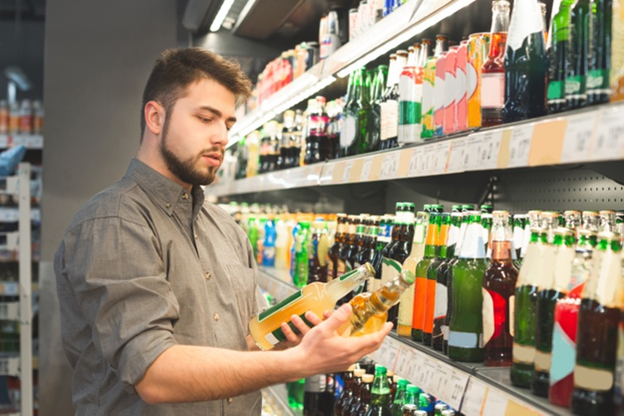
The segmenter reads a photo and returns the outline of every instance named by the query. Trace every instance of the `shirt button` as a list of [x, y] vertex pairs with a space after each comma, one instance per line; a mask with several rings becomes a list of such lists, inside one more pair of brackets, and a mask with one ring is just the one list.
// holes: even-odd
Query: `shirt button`
[[231, 398], [227, 398], [227, 402], [230, 403], [232, 403], [233, 399]]
[[218, 321], [219, 320], [219, 316], [218, 313], [214, 313], [213, 317], [215, 321]]
[[211, 275], [210, 272], [206, 272], [204, 275], [205, 279], [210, 279]]
[[185, 193], [182, 195], [182, 199], [187, 200], [188, 200], [189, 196], [189, 195]]
[[198, 239], [198, 235], [196, 234], [194, 234], [194, 238], [197, 240]]
[[169, 207], [170, 209], [171, 205], [170, 203], [166, 203], [165, 205], [168, 209]]

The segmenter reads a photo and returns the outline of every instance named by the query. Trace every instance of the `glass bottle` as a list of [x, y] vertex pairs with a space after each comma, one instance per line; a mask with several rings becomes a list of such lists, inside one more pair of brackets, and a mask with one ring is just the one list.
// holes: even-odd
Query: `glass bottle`
[[505, 211], [493, 211], [493, 224], [491, 236], [491, 261], [483, 277], [483, 324], [485, 351], [485, 365], [491, 367], [510, 366], [512, 361], [512, 351], [513, 343], [512, 330], [510, 326], [512, 310], [510, 300], [514, 295], [518, 272], [512, 262], [512, 252], [511, 231], [509, 227], [509, 213]]
[[450, 332], [448, 346], [448, 354], [450, 359], [469, 362], [482, 362], [484, 357], [482, 315], [482, 279], [487, 266], [481, 224], [481, 213], [477, 211], [470, 211], [468, 223], [457, 263], [453, 266], [452, 279], [453, 297], [452, 295], [453, 309], [449, 327]]
[[388, 76], [388, 65], [379, 65], [376, 70], [371, 89], [371, 105], [369, 121], [369, 128], [371, 136], [370, 151], [376, 151], [380, 149], [381, 133], [381, 101], [386, 84], [386, 80]]
[[389, 409], [390, 403], [390, 389], [387, 378], [387, 369], [382, 366], [377, 366], [373, 383], [371, 390], [371, 405], [367, 416], [392, 416]]
[[362, 378], [365, 374], [365, 369], [358, 369], [354, 371], [354, 378], [352, 390], [352, 393], [348, 400], [346, 404], [343, 412], [343, 416], [352, 416], [354, 411], [360, 403], [363, 383]]
[[369, 283], [369, 291], [373, 291], [381, 287], [382, 275], [383, 251], [384, 253], [385, 248], [391, 241], [391, 234], [393, 227], [393, 220], [388, 216], [382, 216], [375, 249], [373, 256], [372, 263], [375, 270], [375, 277]]
[[580, 415], [613, 415], [614, 383], [618, 330], [623, 291], [622, 284], [622, 266], [621, 249], [618, 235], [611, 232], [601, 232], [598, 236], [598, 243], [593, 255], [592, 275], [586, 283], [582, 298], [578, 319], [577, 349], [576, 362], [574, 370], [574, 389], [571, 401], [572, 412]]
[[434, 96], [434, 136], [440, 136], [443, 134], [445, 97], [446, 82], [445, 84], [446, 72], [445, 68], [446, 62], [446, 56], [449, 50], [448, 38], [443, 35], [438, 35], [436, 38], [436, 53], [437, 57], [435, 73]]
[[359, 115], [362, 107], [361, 102], [361, 98], [362, 84], [364, 76], [364, 69], [360, 68], [352, 73], [350, 77], [347, 98], [343, 113], [344, 122], [341, 131], [341, 156], [344, 157], [356, 155], [361, 146], [362, 139], [360, 134], [359, 125]]
[[355, 410], [352, 416], [365, 416], [368, 412], [370, 408], [371, 400], [371, 395], [372, 383], [375, 377], [371, 374], [364, 374], [362, 377], [362, 384], [361, 389], [360, 400], [359, 404]]
[[338, 277], [337, 273], [340, 268], [339, 265], [339, 254], [346, 242], [346, 235], [348, 223], [347, 222], [347, 215], [343, 213], [339, 213], [337, 216], [337, 226], [334, 243], [329, 250], [327, 256], [327, 269], [328, 281], [334, 280]]
[[359, 254], [363, 248], [365, 231], [366, 226], [365, 224], [366, 218], [360, 215], [357, 221], [355, 236], [348, 255], [348, 266], [352, 269], [358, 267], [359, 260]]
[[551, 403], [565, 407], [569, 407], [574, 384], [573, 372], [576, 356], [576, 348], [578, 321], [578, 312], [580, 307], [581, 297], [585, 283], [591, 275], [593, 250], [596, 243], [596, 232], [582, 229], [579, 232], [579, 237], [571, 267], [567, 289], [568, 295], [556, 303], [554, 315], [554, 324], [552, 342], [552, 361], [550, 369], [550, 376], [549, 399]]
[[[426, 212], [418, 211], [414, 228], [414, 233], [411, 250], [410, 254], [403, 264], [403, 269], [416, 273], [416, 268], [419, 262], [422, 258], [424, 254], [425, 242], [425, 235], [428, 219]], [[397, 330], [397, 335], [405, 337], [411, 337], [412, 329], [412, 323], [414, 304], [414, 290], [408, 290], [403, 294], [399, 304], [399, 312]]]
[[613, 0], [594, 0], [592, 3], [593, 8], [590, 17], [590, 55], [589, 70], [587, 80], [587, 87], [588, 103], [592, 105], [609, 102], [610, 90], [610, 80], [609, 71], [612, 66], [611, 61], [611, 53], [612, 47], [611, 43], [612, 33]]
[[422, 62], [423, 68], [423, 82], [422, 93], [421, 116], [421, 122], [422, 126], [421, 131], [421, 138], [426, 139], [434, 136], [434, 88], [435, 84], [436, 68], [438, 49], [441, 50], [442, 46], [438, 48], [436, 43], [435, 53], [433, 53], [431, 41], [429, 43], [427, 49], [423, 50]]
[[389, 148], [388, 142], [387, 141], [389, 137], [389, 125], [388, 121], [391, 116], [390, 111], [393, 109], [387, 105], [387, 101], [392, 91], [395, 77], [398, 79], [399, 72], [397, 75], [398, 66], [396, 53], [390, 54], [390, 55], [390, 56], [388, 73], [385, 88], [380, 98], [379, 111], [380, 109], [380, 135], [379, 150], [383, 150]]
[[510, 4], [508, 0], [494, 0], [492, 3], [492, 14], [493, 12], [491, 31], [490, 35], [491, 39], [489, 49], [488, 56], [481, 69], [481, 104], [482, 126], [487, 127], [502, 124], [502, 110], [504, 105], [505, 91], [505, 72], [504, 68], [505, 48], [507, 40], [507, 33], [509, 29]]
[[308, 284], [309, 284], [315, 281], [328, 282], [327, 267], [327, 258], [329, 249], [328, 242], [328, 235], [325, 221], [321, 221], [317, 220], [312, 223], [310, 242], [309, 262], [308, 271]]
[[354, 372], [356, 369], [356, 365], [351, 365], [343, 374], [342, 379], [344, 383], [343, 385], [343, 389], [339, 396], [336, 400], [334, 406], [334, 416], [344, 416], [344, 411], [353, 392], [354, 380]]
[[420, 44], [408, 47], [408, 60], [401, 73], [399, 79], [399, 113], [398, 136], [398, 144], [403, 145], [407, 143], [415, 142], [417, 138], [420, 139], [420, 131], [416, 129], [417, 125], [420, 129], [420, 108], [417, 107], [421, 104], [417, 100], [416, 66], [420, 51]]
[[399, 379], [397, 389], [391, 405], [390, 409], [392, 416], [401, 416], [404, 403], [407, 392], [407, 385], [410, 383], [405, 379]]
[[508, 123], [546, 115], [546, 86], [548, 63], [546, 58], [543, 21], [539, 3], [535, 0], [526, 0], [524, 1], [514, 2], [506, 47], [505, 62], [505, 104], [503, 108], [503, 121]]
[[305, 380], [304, 389], [303, 412], [304, 416], [330, 416], [324, 412], [322, 405], [322, 396], [326, 389], [326, 376], [322, 374], [307, 377]]
[[551, 277], [544, 274], [537, 297], [537, 320], [535, 340], [536, 344], [535, 369], [531, 385], [533, 393], [542, 397], [547, 397], [550, 384], [550, 369], [552, 362], [552, 342], [554, 319], [554, 311], [556, 302], [567, 294], [569, 282], [572, 272], [572, 265], [574, 257], [574, 234], [572, 230], [565, 228], [559, 228], [555, 230], [554, 245], [554, 266]]
[[568, 62], [565, 87], [566, 93], [566, 100], [568, 109], [575, 109], [587, 106], [587, 77], [589, 70], [589, 57], [590, 29], [589, 24], [591, 9], [591, 4], [590, 0], [576, 0], [570, 11], [570, 31], [568, 53]]
[[442, 261], [439, 265], [436, 270], [435, 306], [434, 311], [432, 347], [438, 351], [444, 351], [444, 334], [448, 332], [447, 316], [448, 308], [448, 282], [447, 273], [450, 265], [455, 255], [455, 248], [459, 234], [459, 229], [461, 222], [461, 213], [457, 212], [453, 212], [448, 216], [448, 220], [443, 216], [442, 221], [444, 227], [448, 221], [446, 237], [441, 237], [441, 246], [440, 257]]
[[555, 5], [553, 8], [554, 15], [551, 21], [551, 25], [547, 51], [549, 63], [549, 73], [547, 93], [547, 103], [549, 114], [557, 113], [567, 109], [565, 88], [566, 84], [566, 75], [568, 59], [569, 36], [570, 32], [570, 10], [575, 0], [558, 0], [559, 6], [559, 10], [555, 12]]
[[437, 235], [441, 224], [441, 217], [439, 213], [434, 212], [430, 212], [427, 227], [427, 231], [425, 241], [424, 257], [419, 262], [416, 268], [416, 279], [414, 301], [414, 310], [412, 324], [412, 338], [414, 341], [423, 342], [425, 319], [425, 307], [426, 303], [428, 286], [427, 273], [428, 268], [436, 255], [436, 248], [435, 244]]
[[295, 266], [296, 270], [295, 277], [295, 286], [299, 287], [303, 287], [308, 283], [309, 263], [309, 252], [310, 230], [311, 225], [309, 221], [300, 221], [300, 228], [295, 243]]
[[372, 132], [369, 128], [370, 124], [369, 119], [371, 112], [371, 94], [372, 74], [369, 70], [364, 70], [363, 75], [363, 80], [360, 95], [360, 107], [358, 119], [358, 128], [361, 139], [359, 149], [357, 150], [357, 154], [363, 154], [372, 150], [373, 143]]
[[[458, 256], [461, 249], [461, 244], [467, 223], [469, 217], [463, 212], [453, 212], [451, 215], [451, 227], [449, 231], [447, 254], [447, 265], [442, 279], [446, 284], [446, 308], [444, 321], [441, 328], [443, 340], [442, 341], [442, 353], [448, 354], [449, 325], [452, 314], [452, 298], [453, 294], [452, 285], [452, 268], [458, 260]], [[436, 305], [438, 305], [438, 299], [436, 299]], [[439, 296], [443, 297], [443, 293]], [[434, 342], [434, 349], [436, 344]]]
[[287, 322], [295, 331], [296, 329], [290, 322], [290, 317], [294, 314], [300, 315], [305, 320], [304, 315], [309, 309], [321, 317], [325, 310], [332, 310], [338, 300], [363, 283], [374, 274], [374, 268], [369, 263], [328, 283], [315, 282], [296, 292], [276, 305], [262, 312], [249, 322], [249, 331], [255, 343], [262, 349], [271, 349], [285, 338], [280, 326], [282, 322]]
[[379, 228], [380, 224], [379, 216], [372, 216], [367, 218], [367, 225], [365, 228], [365, 233], [362, 247], [359, 252], [356, 260], [356, 264], [360, 265], [368, 262], [372, 262], [375, 250], [376, 243], [376, 239], [379, 232]]
[[407, 63], [408, 52], [405, 50], [397, 50], [394, 72], [389, 75], [388, 83], [384, 97], [384, 103], [382, 109], [382, 125], [385, 129], [385, 139], [382, 138], [381, 150], [393, 148], [398, 145], [399, 99], [400, 99], [399, 90], [399, 79], [404, 67]]
[[357, 227], [359, 223], [359, 217], [354, 215], [349, 215], [347, 218], [347, 232], [344, 245], [341, 250], [339, 254], [339, 258], [344, 264], [344, 268], [345, 272], [349, 272], [352, 268], [352, 264], [350, 262], [350, 255], [353, 246], [355, 242]]
[[[436, 309], [438, 308], [436, 304], [438, 283], [437, 279], [438, 275], [438, 269], [444, 261], [446, 257], [446, 245], [450, 223], [450, 214], [446, 213], [442, 213], [440, 217], [440, 225], [434, 242], [436, 254], [427, 268], [427, 296], [425, 300], [425, 313], [423, 333], [423, 343], [428, 346], [433, 347], [433, 337], [434, 321], [436, 317]], [[443, 307], [440, 304], [440, 309]]]

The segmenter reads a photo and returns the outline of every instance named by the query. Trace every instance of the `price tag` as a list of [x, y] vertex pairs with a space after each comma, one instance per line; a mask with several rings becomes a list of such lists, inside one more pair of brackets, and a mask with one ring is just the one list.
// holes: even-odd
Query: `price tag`
[[505, 416], [506, 409], [508, 404], [508, 399], [490, 388], [484, 404], [482, 416]]
[[423, 146], [418, 146], [413, 149], [411, 154], [409, 163], [407, 177], [416, 177], [422, 175], [422, 157], [424, 153], [423, 150]]
[[450, 152], [449, 165], [447, 171], [449, 173], [460, 172], [465, 169], [465, 155], [467, 148], [467, 138], [461, 138], [453, 141], [452, 140]]
[[484, 399], [488, 391], [487, 387], [474, 378], [470, 378], [466, 391], [463, 398], [460, 410], [464, 415], [481, 415], [481, 411]]
[[373, 157], [369, 157], [364, 160], [361, 173], [360, 176], [360, 181], [364, 182], [369, 180], [372, 165]]
[[400, 151], [395, 151], [388, 154], [383, 157], [382, 165], [379, 177], [380, 180], [389, 179], [393, 179], [397, 177], [400, 161]]
[[[591, 143], [597, 114], [595, 112], [567, 118], [567, 124], [563, 146], [561, 157], [561, 163], [570, 163], [589, 160], [591, 151]], [[617, 158], [621, 156], [621, 148]]]
[[443, 387], [440, 395], [442, 399], [452, 407], [456, 409], [460, 408], [462, 399], [468, 383], [470, 376], [465, 373], [452, 370]]
[[450, 142], [446, 141], [435, 145], [435, 156], [432, 169], [432, 173], [436, 175], [442, 174], [446, 172], [447, 167], [447, 163], [450, 150]]
[[421, 161], [421, 165], [423, 169], [421, 173], [422, 175], [429, 176], [434, 175], [433, 170], [435, 159], [435, 145], [431, 144], [423, 146], [423, 155]]
[[488, 169], [496, 169], [498, 165], [498, 161], [500, 148], [503, 132], [502, 130], [495, 130], [497, 131], [486, 132], [483, 136], [483, 149], [481, 154], [481, 158], [478, 162], [478, 168], [483, 170]]
[[350, 160], [346, 162], [344, 167], [342, 179], [342, 183], [349, 183], [350, 181], [350, 176], [352, 169], [354, 160]]
[[430, 390], [431, 394], [437, 397], [441, 396], [444, 389], [445, 384], [450, 374], [450, 371], [444, 368], [444, 366], [440, 363], [436, 363], [437, 368], [432, 377], [431, 382]]
[[393, 342], [393, 340], [387, 338], [383, 343], [379, 350], [375, 354], [374, 359], [380, 364], [384, 366], [388, 369], [394, 371], [394, 366], [397, 356], [399, 350], [399, 346]]
[[432, 391], [433, 379], [437, 370], [437, 366], [428, 360], [425, 360], [422, 364], [420, 369], [420, 373], [417, 378], [418, 383], [416, 385], [425, 391]]
[[321, 184], [331, 184], [333, 179], [333, 173], [335, 164], [334, 163], [330, 163], [325, 165], [322, 171], [321, 180]]
[[621, 159], [624, 155], [624, 118], [622, 115], [622, 106], [615, 109], [610, 109], [603, 111], [598, 127], [592, 159], [595, 160]]
[[517, 167], [524, 167], [528, 166], [529, 152], [534, 131], [535, 124], [528, 124], [530, 125], [517, 126], [513, 128], [510, 143], [510, 155], [508, 167], [510, 168]]
[[413, 365], [414, 355], [412, 351], [409, 347], [401, 346], [399, 350], [394, 372], [400, 376], [407, 379], [410, 375], [411, 366]]
[[473, 134], [468, 136], [467, 141], [467, 147], [464, 158], [464, 168], [467, 170], [477, 170], [479, 167], [479, 162], [484, 155], [483, 138], [483, 134]]

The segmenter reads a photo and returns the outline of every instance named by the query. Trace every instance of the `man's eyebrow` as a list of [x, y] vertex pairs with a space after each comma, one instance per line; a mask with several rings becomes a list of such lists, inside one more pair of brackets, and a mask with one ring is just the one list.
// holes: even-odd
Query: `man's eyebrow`
[[[208, 106], [201, 106], [200, 109], [203, 110], [213, 113], [215, 115], [220, 118], [223, 116], [222, 112], [215, 108]], [[236, 117], [233, 116], [226, 119], [227, 122], [231, 122], [233, 123], [237, 121]]]

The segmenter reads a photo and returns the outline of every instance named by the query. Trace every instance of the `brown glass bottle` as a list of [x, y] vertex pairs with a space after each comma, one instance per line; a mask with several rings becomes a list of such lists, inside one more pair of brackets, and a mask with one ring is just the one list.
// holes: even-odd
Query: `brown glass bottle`
[[513, 266], [511, 248], [511, 230], [509, 226], [509, 214], [505, 211], [494, 211], [493, 216], [493, 223], [491, 243], [492, 254], [490, 264], [483, 277], [483, 320], [485, 351], [485, 366], [510, 366], [512, 362], [513, 339], [510, 325], [511, 321], [510, 299], [514, 296], [516, 282], [518, 275], [518, 270]]
[[343, 390], [338, 398], [335, 402], [334, 407], [334, 416], [344, 416], [344, 410], [351, 396], [354, 383], [354, 377], [355, 365], [352, 365], [346, 372], [342, 373], [342, 377], [344, 384]]
[[366, 224], [368, 216], [363, 214], [358, 217], [358, 223], [356, 227], [356, 232], [354, 240], [348, 255], [349, 267], [353, 269], [357, 268], [359, 264], [359, 256], [364, 247]]
[[[382, 280], [384, 283], [395, 278], [401, 271], [404, 262], [409, 256], [414, 235], [414, 225], [415, 205], [412, 203], [403, 203], [403, 209], [402, 220], [398, 232], [398, 240], [388, 253], [388, 258], [394, 261], [394, 264], [399, 267], [395, 267], [396, 273], [390, 276], [382, 276]], [[398, 303], [388, 310], [388, 321], [393, 323], [396, 329], [397, 324], [399, 307]]]
[[345, 244], [348, 223], [347, 222], [347, 214], [341, 213], [337, 215], [337, 226], [334, 243], [328, 252], [327, 271], [327, 280], [330, 281], [337, 278], [337, 274], [339, 267], [339, 254]]
[[352, 394], [348, 402], [343, 411], [343, 416], [352, 416], [354, 411], [360, 403], [363, 383], [362, 378], [365, 374], [365, 369], [358, 369], [354, 371], [354, 379], [353, 383]]

